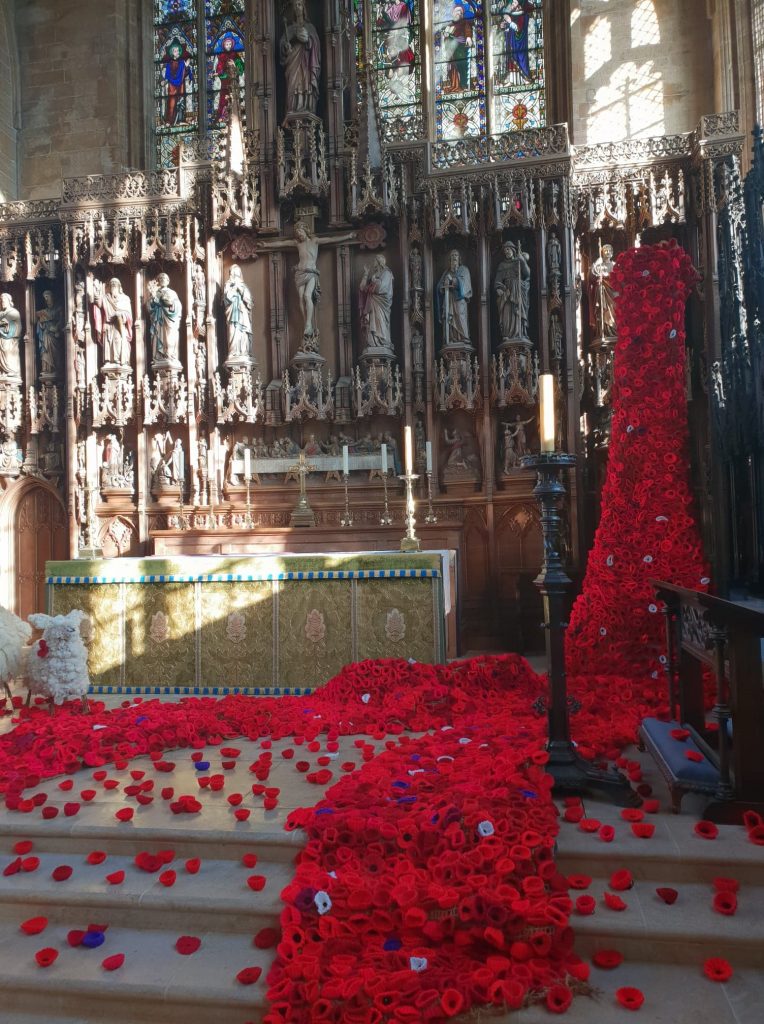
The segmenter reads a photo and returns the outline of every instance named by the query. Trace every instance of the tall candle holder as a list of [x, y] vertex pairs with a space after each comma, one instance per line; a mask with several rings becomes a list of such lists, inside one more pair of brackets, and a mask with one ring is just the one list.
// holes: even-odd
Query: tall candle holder
[[380, 518], [380, 525], [385, 526], [392, 525], [393, 519], [392, 515], [390, 512], [388, 500], [388, 487], [387, 472], [383, 471], [382, 481], [383, 479], [384, 503], [384, 510]]
[[408, 472], [398, 477], [405, 482], [406, 489], [406, 501], [405, 510], [406, 534], [400, 544], [400, 551], [417, 551], [421, 550], [420, 542], [416, 535], [415, 528], [416, 524], [415, 515], [415, 502], [413, 488], [413, 483], [419, 479], [419, 475]]
[[344, 512], [340, 518], [340, 525], [343, 527], [349, 527], [353, 525], [353, 520], [351, 511], [349, 505], [349, 496], [348, 489], [349, 475], [347, 472], [343, 472], [344, 502]]
[[189, 523], [188, 518], [185, 513], [184, 502], [184, 479], [180, 478], [178, 482], [178, 528], [184, 531], [189, 529]]
[[98, 547], [96, 542], [98, 529], [98, 523], [95, 514], [93, 499], [93, 489], [90, 484], [86, 484], [84, 489], [85, 493], [85, 534], [86, 546], [78, 550], [78, 557], [83, 558], [98, 558], [102, 556], [102, 549]]
[[438, 522], [438, 518], [434, 511], [432, 503], [432, 471], [428, 470], [426, 474], [427, 486], [428, 511], [426, 516], [424, 517], [424, 521], [429, 524], [433, 524]]
[[249, 474], [246, 478], [246, 513], [243, 524], [243, 528], [250, 530], [254, 529], [255, 525], [252, 515], [251, 508], [251, 477]]
[[522, 457], [521, 466], [537, 471], [537, 483], [533, 492], [540, 505], [543, 540], [543, 563], [535, 584], [543, 598], [548, 684], [549, 692], [547, 701], [548, 729], [547, 750], [550, 758], [544, 769], [555, 779], [555, 789], [562, 792], [594, 792], [621, 806], [635, 806], [640, 799], [621, 772], [598, 769], [580, 757], [576, 752], [571, 739], [565, 665], [564, 632], [567, 627], [566, 616], [571, 580], [564, 571], [560, 551], [561, 518], [560, 511], [566, 492], [563, 471], [575, 465], [576, 457], [567, 453], [543, 451], [539, 453]]
[[216, 514], [212, 487], [210, 485], [209, 494], [209, 513], [207, 517], [207, 530], [215, 530], [216, 526]]

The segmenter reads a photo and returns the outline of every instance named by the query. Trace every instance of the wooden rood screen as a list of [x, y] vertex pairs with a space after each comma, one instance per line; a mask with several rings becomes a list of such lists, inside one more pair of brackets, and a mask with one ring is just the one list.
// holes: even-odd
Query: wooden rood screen
[[[717, 772], [713, 795], [717, 801], [732, 801], [748, 804], [764, 801], [764, 681], [762, 673], [762, 638], [764, 634], [764, 611], [752, 604], [733, 602], [692, 590], [652, 580], [657, 596], [666, 606], [667, 650], [667, 672], [672, 717], [691, 732], [691, 738]], [[704, 707], [703, 677], [710, 670], [714, 673], [716, 684], [715, 703], [710, 716], [719, 728], [709, 730]], [[703, 786], [683, 785], [680, 780], [679, 788], [705, 790]], [[660, 754], [648, 743], [660, 761]]]

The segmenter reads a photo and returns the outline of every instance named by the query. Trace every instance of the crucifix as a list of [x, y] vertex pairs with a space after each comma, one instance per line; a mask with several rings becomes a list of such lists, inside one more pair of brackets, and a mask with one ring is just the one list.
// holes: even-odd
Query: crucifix
[[320, 245], [332, 243], [359, 242], [356, 232], [319, 237], [313, 234], [305, 220], [298, 220], [294, 226], [294, 237], [290, 239], [282, 239], [258, 243], [258, 249], [269, 251], [294, 248], [298, 255], [298, 262], [294, 270], [294, 276], [299, 308], [303, 324], [301, 347], [302, 351], [318, 353], [319, 348], [319, 333], [315, 318], [315, 307], [321, 294], [320, 283], [320, 275], [317, 265]]
[[299, 481], [299, 496], [297, 504], [291, 514], [290, 525], [294, 527], [310, 527], [315, 526], [315, 515], [308, 502], [306, 490], [306, 479], [308, 474], [316, 471], [316, 467], [307, 462], [305, 452], [301, 451], [296, 464], [288, 469], [287, 474], [297, 474]]

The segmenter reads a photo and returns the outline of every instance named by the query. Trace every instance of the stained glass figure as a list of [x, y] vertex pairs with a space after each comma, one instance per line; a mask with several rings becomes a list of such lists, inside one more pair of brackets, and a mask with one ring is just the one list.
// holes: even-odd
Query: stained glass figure
[[[154, 0], [155, 131], [157, 140], [157, 157], [160, 168], [177, 164], [179, 144], [183, 138], [220, 128], [228, 118], [232, 96], [237, 88], [243, 101], [244, 93], [244, 0]], [[199, 48], [207, 64], [200, 67]]]
[[434, 0], [433, 8], [434, 72], [434, 93], [436, 136], [440, 139], [454, 139], [484, 135], [486, 130], [485, 55], [483, 5], [475, 0]]
[[386, 142], [419, 138], [423, 129], [419, 0], [377, 0], [372, 4], [377, 92], [383, 132]]
[[228, 120], [232, 98], [238, 94], [239, 102], [243, 103], [245, 78], [243, 0], [231, 0], [227, 3], [222, 0], [207, 1], [207, 10], [227, 8], [230, 13], [220, 16], [208, 17], [206, 26], [207, 66], [207, 98], [208, 128], [220, 127]]
[[497, 133], [543, 126], [546, 122], [542, 7], [541, 0], [500, 0], [491, 5], [491, 24], [493, 36], [492, 111], [492, 132]]
[[155, 83], [155, 123], [160, 167], [174, 164], [174, 152], [182, 135], [197, 130], [197, 23], [193, 0], [155, 0], [154, 17]]

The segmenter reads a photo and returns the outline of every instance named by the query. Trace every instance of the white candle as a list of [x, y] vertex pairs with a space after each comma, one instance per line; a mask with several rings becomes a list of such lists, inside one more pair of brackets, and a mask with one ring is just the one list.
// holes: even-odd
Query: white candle
[[432, 474], [432, 443], [428, 440], [426, 443], [426, 470], [428, 474]]
[[412, 437], [412, 432], [411, 427], [407, 425], [404, 430], [405, 465], [406, 475], [413, 475], [413, 460]]
[[246, 480], [251, 480], [251, 451], [247, 447], [244, 451], [244, 474]]
[[387, 476], [388, 468], [387, 445], [388, 444], [384, 443], [381, 446], [382, 470], [383, 474]]
[[343, 475], [349, 475], [349, 449], [347, 445], [343, 445], [342, 452], [342, 459]]
[[555, 452], [555, 413], [554, 390], [554, 374], [541, 374], [540, 379], [540, 412], [541, 452]]

